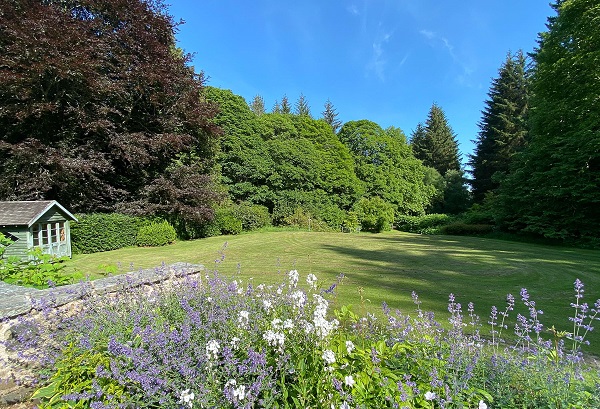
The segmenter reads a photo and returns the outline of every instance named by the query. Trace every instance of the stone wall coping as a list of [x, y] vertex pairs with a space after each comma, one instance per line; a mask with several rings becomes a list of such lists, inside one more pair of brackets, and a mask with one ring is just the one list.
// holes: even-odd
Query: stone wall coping
[[51, 300], [53, 306], [61, 306], [80, 299], [91, 293], [99, 295], [113, 293], [120, 291], [125, 287], [150, 285], [173, 278], [196, 274], [204, 270], [202, 265], [179, 262], [165, 266], [128, 272], [123, 274], [106, 277], [91, 281], [83, 281], [78, 283], [41, 290], [33, 288], [19, 286], [0, 282], [0, 321], [6, 320], [30, 313], [33, 309], [37, 309], [46, 302]]

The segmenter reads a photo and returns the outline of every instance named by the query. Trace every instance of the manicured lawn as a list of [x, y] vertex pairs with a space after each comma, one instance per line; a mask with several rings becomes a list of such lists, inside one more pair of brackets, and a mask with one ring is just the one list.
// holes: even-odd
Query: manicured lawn
[[[508, 327], [511, 332], [517, 312], [528, 317], [528, 312], [520, 303], [519, 291], [525, 286], [544, 314], [540, 319], [545, 326], [568, 331], [572, 324], [568, 319], [573, 313], [570, 303], [575, 301], [573, 283], [577, 277], [585, 283], [585, 301], [591, 306], [600, 296], [600, 251], [538, 245], [469, 237], [441, 236], [427, 236], [397, 232], [378, 234], [353, 234], [288, 231], [266, 231], [183, 242], [160, 248], [129, 248], [109, 252], [75, 256], [66, 268], [80, 270], [94, 278], [98, 277], [99, 265], [120, 263], [122, 271], [149, 267], [181, 261], [202, 264], [227, 276], [238, 276], [245, 281], [279, 283], [290, 269], [297, 269], [304, 279], [308, 273], [315, 273], [326, 288], [342, 273], [346, 276], [339, 290], [338, 304], [353, 304], [355, 310], [360, 310], [359, 289], [364, 289], [365, 305], [372, 310], [377, 310], [383, 301], [405, 313], [414, 312], [410, 292], [416, 291], [424, 309], [434, 311], [441, 321], [445, 318], [448, 295], [454, 293], [466, 312], [467, 303], [472, 300], [484, 326], [482, 333], [487, 336], [490, 307], [495, 304], [501, 311], [505, 305], [506, 294], [512, 293], [518, 302]], [[600, 355], [600, 324], [596, 330], [588, 335], [592, 345], [586, 350]], [[226, 242], [225, 259], [217, 265], [214, 261], [221, 258], [220, 251]]]

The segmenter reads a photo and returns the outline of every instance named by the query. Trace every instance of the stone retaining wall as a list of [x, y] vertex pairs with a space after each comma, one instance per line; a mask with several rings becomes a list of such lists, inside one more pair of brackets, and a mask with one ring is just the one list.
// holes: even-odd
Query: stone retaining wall
[[42, 307], [51, 303], [52, 308], [62, 308], [67, 309], [79, 302], [84, 297], [91, 296], [109, 296], [126, 288], [137, 287], [147, 287], [150, 291], [153, 286], [159, 283], [164, 284], [174, 283], [188, 276], [194, 276], [204, 271], [203, 266], [184, 263], [176, 263], [172, 265], [126, 273], [122, 275], [108, 277], [92, 281], [58, 287], [51, 289], [40, 290], [7, 284], [0, 281], [0, 408], [27, 400], [33, 391], [7, 380], [12, 369], [8, 365], [6, 359], [10, 354], [5, 347], [4, 342], [12, 338], [21, 318], [28, 315], [37, 314]]

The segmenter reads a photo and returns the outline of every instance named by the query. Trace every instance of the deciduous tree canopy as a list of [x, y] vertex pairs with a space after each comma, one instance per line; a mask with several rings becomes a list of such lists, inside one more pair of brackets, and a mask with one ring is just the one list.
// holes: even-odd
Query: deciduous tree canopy
[[199, 98], [203, 79], [186, 66], [188, 59], [174, 48], [174, 22], [159, 2], [136, 0], [96, 0], [68, 1], [0, 0], [0, 173], [0, 199], [57, 199], [75, 211], [111, 210], [118, 203], [140, 200], [155, 183], [163, 183], [162, 176], [181, 153], [194, 153], [194, 168], [206, 173], [217, 147], [215, 126], [211, 120], [215, 111], [212, 104]]

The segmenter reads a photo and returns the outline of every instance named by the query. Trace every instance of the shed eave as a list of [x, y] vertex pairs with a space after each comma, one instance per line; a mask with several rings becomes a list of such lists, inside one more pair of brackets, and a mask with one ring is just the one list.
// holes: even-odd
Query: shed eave
[[72, 220], [74, 221], [78, 221], [78, 219], [71, 213], [56, 201], [51, 201], [53, 202], [49, 203], [43, 211], [39, 213], [33, 218], [28, 222], [27, 227], [31, 227], [50, 209], [54, 206], [56, 206], [63, 212]]

